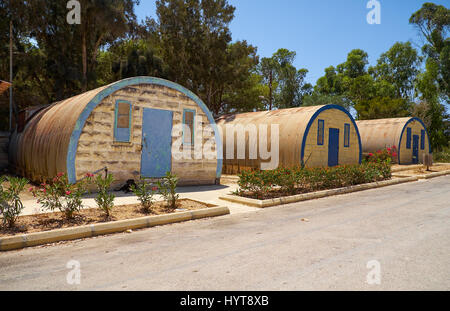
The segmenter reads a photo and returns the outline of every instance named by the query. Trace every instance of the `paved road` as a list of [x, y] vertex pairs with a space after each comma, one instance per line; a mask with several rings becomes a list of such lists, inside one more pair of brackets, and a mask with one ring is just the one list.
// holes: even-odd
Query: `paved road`
[[[147, 229], [135, 232], [70, 242], [51, 246], [32, 248], [0, 254], [0, 290], [48, 290], [220, 290], [450, 290], [450, 176], [435, 179], [265, 209], [257, 211]], [[68, 286], [66, 264], [71, 258], [81, 263], [81, 284]], [[367, 268], [367, 262], [377, 260], [380, 265], [380, 285], [366, 283], [368, 272], [376, 273], [374, 266]]]

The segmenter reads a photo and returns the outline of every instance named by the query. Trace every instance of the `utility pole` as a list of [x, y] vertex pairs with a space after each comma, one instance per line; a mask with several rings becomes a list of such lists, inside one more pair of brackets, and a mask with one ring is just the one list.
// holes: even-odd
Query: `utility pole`
[[13, 46], [12, 48], [13, 41], [12, 36], [13, 38], [13, 27], [12, 18], [11, 16], [10, 25], [10, 82], [11, 84], [10, 89], [10, 93], [9, 112], [9, 131], [12, 132], [12, 119], [13, 101]]

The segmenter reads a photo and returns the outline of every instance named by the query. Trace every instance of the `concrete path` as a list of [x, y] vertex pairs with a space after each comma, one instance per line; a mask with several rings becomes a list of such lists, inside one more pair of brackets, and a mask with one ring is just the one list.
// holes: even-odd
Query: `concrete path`
[[[422, 181], [265, 209], [254, 212], [233, 214], [226, 216], [146, 229], [129, 234], [125, 233], [15, 251], [0, 253], [0, 290], [256, 290], [450, 290], [450, 175], [426, 181]], [[66, 279], [73, 280], [71, 270], [66, 265], [72, 259], [80, 263], [80, 285], [69, 285]], [[368, 280], [380, 280], [379, 284], [368, 285]]]
[[[257, 209], [243, 205], [231, 203], [219, 199], [219, 196], [231, 193], [237, 189], [237, 184], [231, 184], [229, 185], [209, 186], [181, 187], [177, 190], [180, 195], [180, 198], [186, 198], [216, 205], [229, 207], [231, 213], [239, 213], [253, 211]], [[22, 201], [25, 207], [21, 215], [30, 215], [49, 212], [41, 209], [41, 205], [37, 203], [35, 199], [29, 200]], [[132, 194], [134, 193], [114, 192], [116, 196], [115, 203], [117, 205], [122, 205], [139, 203], [138, 198]], [[94, 208], [97, 206], [93, 195], [83, 198], [83, 204], [84, 208]], [[164, 199], [159, 195], [155, 195], [155, 200], [159, 201]]]

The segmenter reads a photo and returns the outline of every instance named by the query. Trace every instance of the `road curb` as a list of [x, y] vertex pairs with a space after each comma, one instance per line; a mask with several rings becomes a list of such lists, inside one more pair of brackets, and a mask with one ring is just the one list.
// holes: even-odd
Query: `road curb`
[[123, 232], [130, 229], [139, 229], [174, 223], [198, 219], [225, 215], [230, 213], [228, 207], [212, 207], [210, 208], [176, 213], [163, 215], [149, 216], [134, 219], [114, 221], [113, 222], [99, 223], [81, 226], [20, 235], [0, 238], [0, 251], [5, 251], [40, 245], [63, 241], [73, 240], [114, 233]]
[[413, 176], [413, 177], [401, 178], [365, 184], [356, 185], [342, 188], [326, 190], [297, 195], [265, 200], [260, 200], [248, 198], [240, 197], [236, 195], [226, 195], [219, 197], [219, 199], [255, 207], [263, 208], [286, 204], [304, 201], [336, 195], [349, 193], [382, 187], [416, 181], [420, 178]]
[[418, 175], [417, 177], [420, 179], [428, 179], [436, 177], [438, 177], [450, 174], [450, 170], [448, 170], [446, 171], [436, 172], [428, 174]]

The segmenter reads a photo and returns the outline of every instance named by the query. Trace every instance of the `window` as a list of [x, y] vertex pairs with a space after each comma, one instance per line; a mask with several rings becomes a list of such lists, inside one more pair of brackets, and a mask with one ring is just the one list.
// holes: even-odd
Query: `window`
[[425, 130], [421, 130], [421, 150], [424, 150], [425, 148]]
[[185, 109], [183, 113], [183, 143], [186, 145], [194, 145], [194, 126], [195, 112], [196, 111], [192, 110]]
[[345, 124], [344, 127], [344, 147], [349, 147], [350, 145], [350, 124]]
[[122, 142], [130, 142], [130, 136], [131, 114], [131, 103], [124, 101], [116, 101], [115, 117], [115, 121], [114, 136], [115, 141]]
[[318, 120], [318, 127], [317, 144], [319, 145], [323, 145], [324, 143], [324, 120]]
[[406, 148], [409, 149], [411, 149], [411, 128], [407, 128]]

